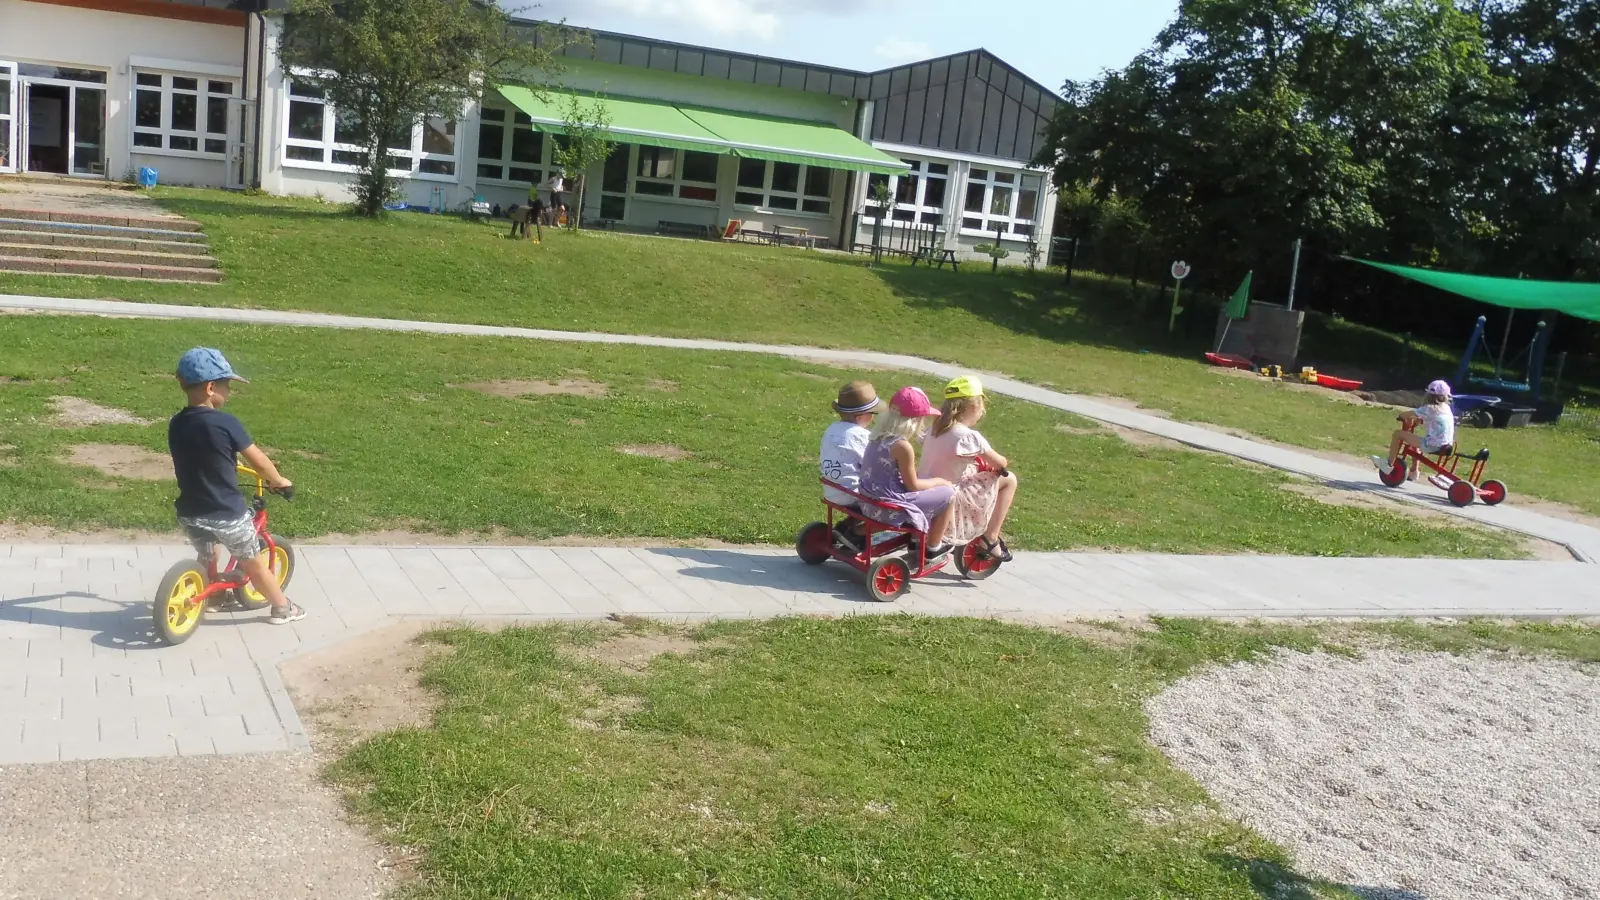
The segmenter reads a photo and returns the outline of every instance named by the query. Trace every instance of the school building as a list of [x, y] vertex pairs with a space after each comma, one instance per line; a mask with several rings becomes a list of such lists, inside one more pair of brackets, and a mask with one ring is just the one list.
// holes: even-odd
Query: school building
[[[760, 229], [802, 229], [832, 245], [929, 243], [973, 259], [976, 245], [1000, 241], [1011, 253], [1008, 264], [1025, 262], [1031, 245], [1047, 256], [1055, 203], [1048, 170], [1032, 165], [1057, 102], [1053, 92], [982, 49], [877, 71], [853, 71], [605, 32], [590, 32], [592, 44], [559, 49], [563, 71], [535, 79], [543, 96], [515, 86], [499, 87], [455, 118], [429, 118], [388, 151], [407, 203], [456, 209], [478, 198], [503, 206], [525, 201], [529, 185], [549, 177], [564, 99], [572, 93], [605, 101], [619, 147], [611, 159], [588, 174], [585, 217], [645, 229], [666, 223], [721, 229], [732, 219]], [[162, 182], [348, 199], [356, 148], [343, 141], [336, 110], [278, 61], [277, 45], [288, 0], [0, 0], [0, 173], [48, 173], [67, 178], [122, 180], [145, 167], [156, 169]], [[874, 203], [880, 184], [888, 189], [889, 205]]]

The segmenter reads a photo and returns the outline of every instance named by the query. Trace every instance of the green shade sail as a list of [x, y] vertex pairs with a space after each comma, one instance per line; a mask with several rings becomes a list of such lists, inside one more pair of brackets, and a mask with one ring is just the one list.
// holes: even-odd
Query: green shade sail
[[611, 118], [610, 131], [618, 141], [679, 149], [893, 175], [910, 170], [906, 164], [881, 152], [839, 128], [830, 125], [632, 98], [586, 95], [571, 91], [546, 89], [542, 97], [528, 88], [506, 85], [496, 89], [509, 102], [531, 118], [535, 129], [557, 134], [563, 131], [564, 112], [572, 96], [601, 101]]
[[1500, 307], [1527, 310], [1553, 310], [1587, 320], [1600, 321], [1600, 284], [1592, 283], [1540, 281], [1482, 276], [1443, 272], [1399, 266], [1350, 257], [1345, 258], [1455, 294]]

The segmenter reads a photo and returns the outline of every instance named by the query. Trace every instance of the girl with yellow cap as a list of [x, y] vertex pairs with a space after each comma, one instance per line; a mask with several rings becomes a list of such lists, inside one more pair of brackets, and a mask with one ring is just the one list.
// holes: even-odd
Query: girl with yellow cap
[[[986, 412], [982, 383], [976, 375], [964, 375], [946, 384], [939, 418], [923, 445], [921, 477], [947, 479], [956, 486], [945, 541], [960, 545], [979, 539], [981, 553], [993, 559], [1009, 562], [1012, 558], [1001, 536], [1001, 530], [1014, 500], [1019, 479], [1009, 471], [1009, 461], [993, 449], [985, 437], [973, 428]], [[979, 467], [980, 458], [987, 466]]]

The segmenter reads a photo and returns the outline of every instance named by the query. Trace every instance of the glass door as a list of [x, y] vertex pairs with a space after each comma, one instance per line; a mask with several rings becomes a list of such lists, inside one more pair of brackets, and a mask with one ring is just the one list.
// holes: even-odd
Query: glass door
[[105, 147], [106, 91], [98, 88], [74, 87], [72, 96], [73, 114], [71, 171], [75, 174], [104, 177], [105, 173]]
[[17, 172], [18, 165], [16, 150], [19, 146], [16, 111], [19, 105], [18, 95], [19, 85], [15, 75], [15, 63], [0, 61], [0, 172]]
[[632, 145], [618, 143], [604, 164], [601, 182], [601, 193], [599, 205], [599, 218], [621, 222], [626, 218], [626, 200]]

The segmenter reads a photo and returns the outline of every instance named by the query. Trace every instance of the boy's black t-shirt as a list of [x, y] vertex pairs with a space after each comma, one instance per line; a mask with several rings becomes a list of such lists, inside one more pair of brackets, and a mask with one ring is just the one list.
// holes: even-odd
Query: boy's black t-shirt
[[177, 516], [200, 518], [239, 518], [248, 512], [236, 475], [236, 455], [254, 443], [238, 418], [228, 413], [204, 406], [190, 406], [172, 417], [169, 423], [169, 448], [179, 489], [179, 495], [175, 504]]

